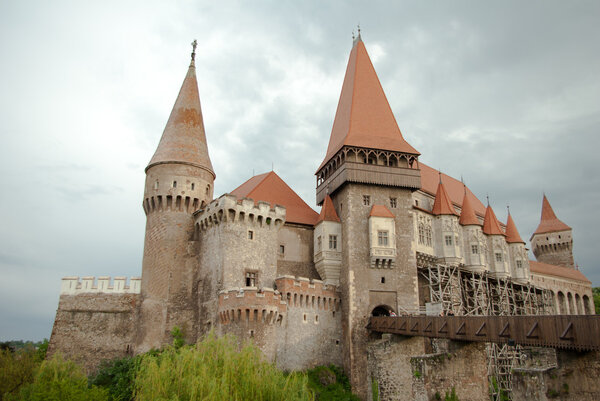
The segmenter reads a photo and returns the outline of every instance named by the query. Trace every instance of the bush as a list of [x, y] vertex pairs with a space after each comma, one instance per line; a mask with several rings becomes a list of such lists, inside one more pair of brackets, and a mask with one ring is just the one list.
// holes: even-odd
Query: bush
[[140, 357], [126, 357], [103, 362], [99, 367], [97, 373], [89, 378], [89, 384], [97, 386], [107, 389], [109, 400], [114, 401], [133, 401], [135, 376]]
[[261, 351], [250, 343], [239, 349], [234, 338], [229, 336], [218, 338], [210, 333], [205, 339], [194, 346], [183, 346], [178, 349], [169, 346], [160, 353], [142, 355], [135, 380], [135, 401], [173, 400], [184, 401], [201, 399], [206, 400], [288, 400], [301, 401], [314, 399], [307, 385], [306, 375], [293, 373], [286, 376], [273, 365], [265, 361]]
[[593, 293], [593, 298], [595, 306], [595, 312], [596, 314], [600, 314], [600, 287], [596, 287], [592, 289]]
[[341, 369], [334, 365], [320, 366], [307, 371], [309, 387], [315, 394], [315, 399], [322, 401], [357, 401], [360, 399], [351, 393], [351, 387], [348, 379]]
[[108, 400], [107, 391], [94, 386], [88, 387], [87, 377], [83, 373], [80, 367], [72, 361], [65, 361], [60, 354], [55, 354], [51, 359], [43, 362], [42, 363], [32, 383], [22, 386], [18, 394], [7, 396], [5, 400], [38, 401], [104, 401]]
[[36, 373], [42, 360], [38, 351], [32, 346], [23, 348], [13, 351], [13, 347], [7, 346], [0, 350], [0, 401], [9, 395], [18, 393], [21, 386], [29, 384], [33, 382]]

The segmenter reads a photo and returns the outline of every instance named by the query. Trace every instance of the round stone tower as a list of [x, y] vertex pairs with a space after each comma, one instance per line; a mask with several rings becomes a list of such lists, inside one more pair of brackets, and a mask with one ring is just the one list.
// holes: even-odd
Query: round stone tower
[[194, 341], [196, 319], [194, 318], [196, 301], [194, 286], [197, 269], [196, 245], [193, 238], [194, 228], [192, 214], [212, 199], [215, 174], [209, 157], [195, 71], [195, 49], [189, 68], [155, 154], [146, 168], [146, 176], [143, 205], [147, 218], [144, 247], [141, 290], [142, 297], [141, 320], [137, 337], [137, 351], [142, 352], [170, 341], [169, 333], [175, 325], [182, 328], [188, 341]]

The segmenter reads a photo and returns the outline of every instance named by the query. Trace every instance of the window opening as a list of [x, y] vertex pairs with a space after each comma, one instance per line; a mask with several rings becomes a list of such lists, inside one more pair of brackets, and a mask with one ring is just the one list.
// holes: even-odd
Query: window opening
[[173, 188], [176, 188], [177, 186], [177, 181], [173, 181], [173, 185], [172, 183]]
[[279, 248], [279, 253], [282, 255], [284, 255], [285, 251], [285, 247], [284, 245], [280, 245]]
[[368, 206], [370, 205], [370, 196], [368, 195], [363, 195], [363, 205]]
[[516, 263], [517, 268], [519, 268], [519, 269], [523, 267], [522, 262], [521, 260], [517, 260]]
[[445, 244], [448, 246], [452, 245], [452, 236], [448, 235], [446, 235], [445, 238]]
[[329, 249], [337, 249], [337, 235], [329, 235]]
[[382, 284], [385, 283], [385, 277], [381, 277], [381, 282]]
[[248, 238], [249, 240], [253, 240], [254, 239], [254, 235], [252, 234], [254, 234], [252, 230], [249, 230], [248, 233]]
[[191, 190], [194, 190], [195, 188], [195, 183], [192, 183], [191, 186]]
[[497, 252], [496, 254], [495, 252], [495, 258], [497, 262], [502, 262], [502, 253]]
[[154, 189], [157, 190], [159, 189], [159, 181], [157, 180], [154, 185]]
[[390, 198], [390, 204], [391, 208], [396, 208], [397, 206], [397, 198]]
[[388, 246], [388, 231], [380, 230], [378, 232], [378, 245], [381, 246]]
[[471, 245], [472, 254], [479, 254], [479, 252], [478, 245]]
[[256, 283], [257, 273], [255, 272], [246, 272], [245, 277], [245, 281], [246, 287], [256, 287]]

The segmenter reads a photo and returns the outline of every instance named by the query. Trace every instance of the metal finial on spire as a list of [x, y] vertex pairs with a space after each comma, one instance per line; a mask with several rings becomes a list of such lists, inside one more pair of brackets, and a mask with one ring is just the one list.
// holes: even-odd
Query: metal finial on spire
[[507, 205], [507, 211], [509, 215], [510, 213], [510, 208], [508, 204]]
[[356, 39], [355, 34], [354, 28], [352, 31], [352, 40], [354, 41]]
[[439, 176], [439, 183], [442, 183], [442, 175], [441, 170], [442, 169], [438, 170]]
[[361, 32], [360, 23], [357, 24], [358, 37], [360, 38], [361, 34]]
[[195, 60], [197, 41], [195, 38], [194, 40], [191, 44], [193, 48], [193, 50], [191, 54], [191, 60], [193, 64]]
[[489, 200], [489, 194], [486, 193], [487, 205], [488, 207], [490, 205]]

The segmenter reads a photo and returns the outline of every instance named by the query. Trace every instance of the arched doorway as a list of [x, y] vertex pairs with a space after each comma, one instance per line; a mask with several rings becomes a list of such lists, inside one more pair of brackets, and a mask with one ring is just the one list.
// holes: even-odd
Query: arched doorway
[[390, 316], [390, 311], [394, 312], [393, 308], [387, 305], [379, 305], [374, 308], [371, 313], [371, 316]]

